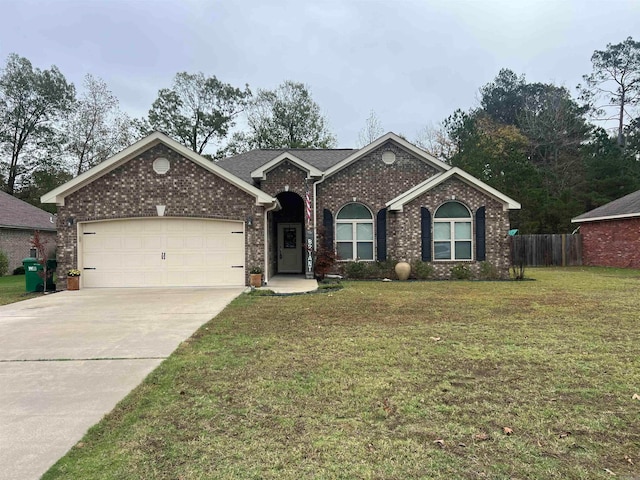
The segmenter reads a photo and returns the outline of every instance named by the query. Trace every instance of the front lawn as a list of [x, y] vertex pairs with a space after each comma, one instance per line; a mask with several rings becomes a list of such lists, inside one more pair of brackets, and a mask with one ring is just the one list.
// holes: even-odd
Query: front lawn
[[184, 344], [46, 474], [44, 478], [139, 479], [311, 479], [516, 478], [521, 479], [636, 478], [640, 476], [640, 400], [632, 397], [640, 392], [640, 271], [580, 268], [576, 269], [528, 269], [527, 275], [536, 281], [512, 282], [354, 282], [334, 293], [285, 297], [241, 297]]
[[3, 305], [31, 298], [38, 295], [42, 295], [42, 293], [31, 293], [27, 294], [25, 288], [25, 275], [14, 275], [12, 276], [6, 276], [0, 277], [0, 305]]

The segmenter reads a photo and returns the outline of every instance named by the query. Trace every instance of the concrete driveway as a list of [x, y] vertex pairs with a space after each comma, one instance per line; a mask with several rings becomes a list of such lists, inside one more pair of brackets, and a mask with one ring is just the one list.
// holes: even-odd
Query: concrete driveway
[[81, 438], [90, 426], [96, 423], [136, 386], [180, 344], [242, 292], [243, 288], [191, 288], [187, 289], [91, 289], [61, 292], [0, 307], [0, 480], [37, 479]]

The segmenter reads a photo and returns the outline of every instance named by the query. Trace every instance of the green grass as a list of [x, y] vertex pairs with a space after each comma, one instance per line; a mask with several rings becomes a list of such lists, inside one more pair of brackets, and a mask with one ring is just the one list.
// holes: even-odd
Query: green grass
[[640, 391], [640, 330], [638, 310], [640, 271], [578, 268], [574, 269], [528, 269], [535, 282], [352, 282], [339, 291], [320, 295], [281, 297], [240, 297], [173, 354], [44, 476], [44, 478], [139, 479], [414, 479], [509, 479], [578, 479], [611, 478], [606, 468], [621, 478], [640, 478], [640, 401], [631, 398]]
[[0, 277], [0, 305], [12, 303], [34, 297], [42, 294], [32, 293], [26, 293], [25, 288], [25, 275], [16, 275], [14, 276], [6, 276]]

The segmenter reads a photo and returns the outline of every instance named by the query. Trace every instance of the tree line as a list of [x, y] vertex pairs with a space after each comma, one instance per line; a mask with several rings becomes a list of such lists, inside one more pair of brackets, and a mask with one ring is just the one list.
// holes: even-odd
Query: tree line
[[[456, 110], [437, 127], [427, 126], [411, 141], [452, 165], [460, 167], [522, 203], [522, 211], [512, 212], [511, 225], [525, 233], [564, 233], [573, 230], [570, 218], [640, 188], [640, 44], [630, 37], [618, 44], [610, 44], [592, 54], [592, 73], [586, 74], [574, 97], [569, 89], [550, 83], [532, 82], [508, 69], [502, 69], [493, 81], [479, 88], [479, 107]], [[214, 159], [258, 148], [332, 148], [337, 141], [307, 85], [287, 80], [273, 90], [262, 89], [252, 92], [247, 84], [239, 88], [200, 73], [178, 72], [170, 86], [160, 89], [145, 118], [134, 119], [120, 110], [119, 103], [104, 81], [89, 74], [78, 91], [54, 65], [46, 71], [34, 67], [27, 59], [12, 53], [0, 73], [0, 180], [4, 190], [39, 206], [39, 196], [104, 160], [150, 132], [161, 131], [196, 152]], [[380, 121], [372, 110], [358, 138], [362, 147], [385, 133]], [[598, 126], [598, 121], [616, 119], [615, 133]]]
[[[87, 74], [79, 91], [64, 76], [56, 66], [44, 70], [34, 67], [29, 60], [12, 53], [0, 73], [0, 180], [3, 190], [42, 208], [55, 212], [55, 205], [40, 205], [39, 199], [41, 195], [98, 164], [153, 131], [161, 131], [196, 152], [212, 159], [235, 154], [256, 148], [329, 148], [335, 146], [336, 140], [306, 84], [286, 80], [274, 90], [259, 89], [254, 95], [248, 87], [238, 88], [202, 73], [190, 74], [182, 71], [176, 75], [171, 86], [160, 90], [146, 117], [135, 119], [121, 111], [118, 100], [103, 80]], [[246, 124], [242, 130], [233, 130], [242, 114]]]
[[[584, 84], [577, 86], [577, 98], [573, 97], [567, 88], [549, 83], [530, 82], [508, 69], [502, 69], [493, 81], [481, 87], [479, 107], [467, 111], [457, 110], [443, 122], [442, 130], [432, 145], [451, 165], [460, 167], [520, 202], [523, 210], [512, 213], [511, 224], [525, 233], [570, 233], [576, 226], [570, 223], [571, 218], [640, 188], [640, 44], [630, 37], [618, 44], [608, 44], [605, 50], [596, 50], [591, 58], [593, 71], [583, 76]], [[616, 120], [616, 130], [612, 134], [597, 124], [599, 120]]]

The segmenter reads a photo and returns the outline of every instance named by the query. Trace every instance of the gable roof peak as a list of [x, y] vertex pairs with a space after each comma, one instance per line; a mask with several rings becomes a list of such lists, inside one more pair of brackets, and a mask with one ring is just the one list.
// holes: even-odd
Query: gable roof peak
[[476, 189], [484, 192], [497, 200], [503, 204], [503, 208], [511, 210], [516, 210], [521, 208], [521, 204], [459, 168], [457, 167], [450, 167], [447, 171], [439, 173], [401, 194], [395, 198], [386, 203], [387, 208], [392, 211], [402, 211], [405, 205], [450, 178], [454, 176]]
[[257, 204], [272, 204], [276, 201], [274, 198], [219, 166], [214, 162], [200, 155], [162, 133], [155, 131], [101, 163], [89, 169], [63, 185], [47, 193], [40, 198], [43, 203], [55, 203], [59, 205], [64, 205], [65, 197], [87, 185], [123, 164], [131, 160], [141, 153], [159, 144], [163, 144], [185, 158], [200, 166], [255, 197]]
[[450, 170], [451, 166], [420, 148], [393, 132], [389, 132], [358, 150], [355, 150], [354, 153], [332, 167], [325, 171], [325, 178], [334, 174], [373, 151], [382, 146], [389, 141], [393, 142], [401, 148], [409, 152], [421, 160], [433, 166], [439, 172]]

